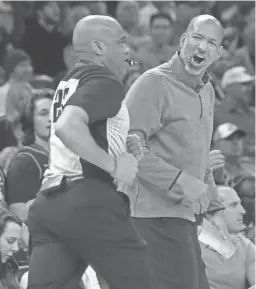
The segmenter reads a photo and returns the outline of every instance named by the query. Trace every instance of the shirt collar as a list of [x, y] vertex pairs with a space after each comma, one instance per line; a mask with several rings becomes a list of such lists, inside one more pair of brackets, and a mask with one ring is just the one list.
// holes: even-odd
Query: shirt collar
[[180, 80], [181, 80], [187, 85], [197, 92], [199, 92], [202, 87], [208, 82], [212, 79], [211, 78], [207, 71], [203, 74], [197, 75], [192, 75], [187, 72], [179, 57], [179, 52], [176, 52], [175, 54], [169, 62], [169, 64], [173, 71]]

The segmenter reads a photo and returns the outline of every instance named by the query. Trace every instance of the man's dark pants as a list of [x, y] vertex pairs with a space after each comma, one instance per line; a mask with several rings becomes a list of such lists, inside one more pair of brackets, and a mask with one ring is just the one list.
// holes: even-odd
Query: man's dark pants
[[150, 289], [150, 263], [147, 246], [135, 229], [133, 222], [130, 216], [129, 201], [128, 197], [121, 193], [117, 193], [109, 184], [93, 179], [68, 182], [62, 191], [49, 196], [39, 193], [29, 212], [28, 224], [32, 241], [32, 251], [29, 272], [28, 289], [79, 289], [78, 284], [88, 264], [92, 266], [98, 274], [104, 278], [111, 289]]
[[201, 250], [197, 235], [197, 225], [187, 220], [179, 218], [134, 218], [134, 222], [140, 233], [147, 243], [151, 252], [152, 260], [152, 269], [154, 273], [153, 280], [155, 288], [160, 289], [209, 289], [208, 281], [205, 272], [205, 267], [201, 257]]

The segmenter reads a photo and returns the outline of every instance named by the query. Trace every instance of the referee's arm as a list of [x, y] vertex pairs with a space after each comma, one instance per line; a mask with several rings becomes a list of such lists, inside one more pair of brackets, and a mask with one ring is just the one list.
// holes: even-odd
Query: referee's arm
[[83, 108], [77, 106], [69, 105], [64, 108], [64, 109], [62, 114], [58, 120], [56, 124], [55, 133], [58, 138], [62, 141], [64, 145], [77, 155], [83, 159], [99, 167], [108, 172], [112, 172], [114, 170], [115, 166], [114, 158], [108, 154], [102, 149], [98, 145], [93, 138], [88, 127], [89, 117], [87, 113]]

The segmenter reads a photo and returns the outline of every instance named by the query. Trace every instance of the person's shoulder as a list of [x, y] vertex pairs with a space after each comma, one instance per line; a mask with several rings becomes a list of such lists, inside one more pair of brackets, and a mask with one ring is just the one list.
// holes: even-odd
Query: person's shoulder
[[243, 46], [241, 47], [235, 50], [237, 51], [234, 52], [234, 56], [238, 56], [243, 57], [248, 53], [247, 47], [245, 46]]
[[111, 71], [106, 68], [102, 66], [91, 63], [77, 63], [71, 71], [64, 77], [63, 81], [67, 81], [72, 78], [80, 80], [79, 81], [79, 86], [87, 85], [85, 84], [90, 80], [94, 79], [95, 82], [102, 82], [103, 80], [117, 83], [121, 85], [121, 82], [118, 81], [116, 77]]
[[237, 247], [241, 250], [246, 254], [249, 248], [249, 247], [253, 246], [251, 247], [255, 248], [255, 245], [246, 237], [242, 234], [238, 234], [236, 237], [236, 241]]

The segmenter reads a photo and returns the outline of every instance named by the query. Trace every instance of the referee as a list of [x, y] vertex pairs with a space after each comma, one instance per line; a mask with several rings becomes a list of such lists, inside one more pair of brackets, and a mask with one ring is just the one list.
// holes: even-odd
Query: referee
[[104, 16], [88, 16], [78, 22], [73, 33], [73, 44], [79, 61], [59, 84], [54, 97], [51, 114], [50, 161], [41, 189], [29, 212], [28, 223], [32, 244], [28, 285], [28, 289], [78, 289], [81, 278], [87, 266], [91, 265], [97, 273], [105, 279], [111, 289], [149, 289], [149, 262], [146, 244], [136, 231], [130, 218], [129, 198], [117, 190], [124, 184], [132, 184], [138, 170], [138, 163], [134, 156], [125, 152], [130, 119], [127, 108], [123, 102], [124, 90], [121, 80], [129, 54], [123, 29], [113, 18]]

